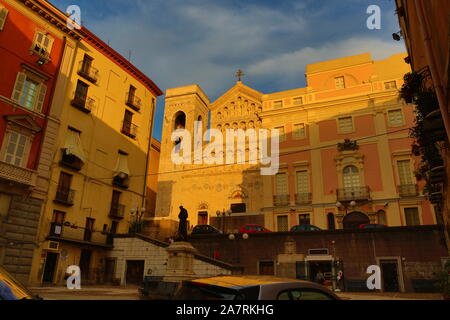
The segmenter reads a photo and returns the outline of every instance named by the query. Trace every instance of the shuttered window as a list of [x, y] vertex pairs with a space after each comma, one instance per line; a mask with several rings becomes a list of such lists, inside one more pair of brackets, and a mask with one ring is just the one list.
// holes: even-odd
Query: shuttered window
[[297, 188], [297, 193], [301, 194], [304, 193], [309, 193], [309, 185], [308, 172], [306, 171], [298, 171], [296, 172]]
[[411, 169], [410, 160], [399, 160], [401, 161], [397, 161], [397, 163], [399, 178], [400, 185], [409, 185], [413, 184], [413, 181]]
[[305, 137], [306, 135], [305, 125], [302, 123], [300, 124], [295, 124], [294, 127], [293, 137], [295, 140], [299, 140]]
[[293, 104], [294, 106], [298, 106], [303, 104], [303, 100], [302, 97], [298, 97], [293, 99]]
[[395, 109], [397, 110], [392, 110], [388, 111], [388, 120], [390, 125], [393, 126], [398, 125], [402, 125], [404, 121], [403, 122], [403, 117], [402, 110], [400, 109]]
[[5, 8], [1, 6], [0, 7], [0, 31], [3, 30], [7, 17], [8, 13], [8, 10]]
[[283, 103], [282, 100], [278, 100], [280, 101], [275, 101], [273, 104], [274, 108], [281, 108], [283, 107]]
[[12, 100], [13, 100], [24, 107], [37, 112], [41, 112], [45, 98], [47, 89], [46, 85], [35, 80], [29, 77], [24, 73], [18, 73], [12, 96]]
[[358, 168], [354, 166], [349, 166], [343, 169], [343, 178], [344, 188], [350, 188], [359, 187], [360, 185], [360, 174]]
[[419, 212], [417, 207], [413, 207], [415, 208], [406, 208], [404, 209], [406, 224], [408, 226], [415, 226], [420, 225]]
[[40, 31], [37, 31], [34, 40], [32, 50], [42, 56], [49, 57], [52, 48], [53, 42], [53, 40], [54, 39]]
[[278, 130], [279, 137], [279, 141], [282, 142], [286, 141], [285, 128], [283, 127], [277, 127], [273, 129]]
[[338, 89], [344, 89], [345, 87], [345, 80], [343, 76], [341, 77], [336, 77], [335, 80], [335, 88]]
[[7, 143], [4, 158], [4, 162], [17, 166], [22, 167], [26, 165], [25, 162], [26, 158], [27, 148], [28, 137], [19, 133], [14, 131], [10, 131], [7, 138]]
[[390, 82], [385, 82], [385, 88], [386, 90], [395, 89], [397, 88], [396, 81], [388, 81]]
[[287, 173], [280, 173], [276, 175], [276, 195], [285, 195], [289, 194], [288, 191], [288, 178]]
[[343, 133], [348, 132], [352, 132], [353, 130], [353, 124], [352, 117], [343, 117], [338, 119], [339, 132]]
[[277, 216], [277, 227], [279, 232], [282, 232], [289, 231], [288, 218], [287, 214], [282, 216]]

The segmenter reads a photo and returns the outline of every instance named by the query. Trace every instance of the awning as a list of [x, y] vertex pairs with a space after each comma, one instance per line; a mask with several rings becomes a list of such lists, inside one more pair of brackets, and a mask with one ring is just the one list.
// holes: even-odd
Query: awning
[[120, 174], [121, 173], [128, 175], [130, 175], [130, 173], [128, 165], [128, 156], [123, 154], [119, 154], [119, 158], [118, 159], [116, 168], [115, 173], [116, 176]]
[[69, 129], [66, 136], [66, 140], [63, 148], [65, 151], [67, 155], [72, 155], [76, 157], [85, 163], [86, 161], [86, 157], [83, 150], [79, 133], [75, 131]]

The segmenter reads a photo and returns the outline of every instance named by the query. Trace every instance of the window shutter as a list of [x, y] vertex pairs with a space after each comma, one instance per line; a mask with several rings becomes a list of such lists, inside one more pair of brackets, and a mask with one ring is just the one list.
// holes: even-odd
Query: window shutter
[[8, 13], [8, 10], [5, 8], [0, 8], [0, 31], [3, 30], [4, 24], [5, 24]]
[[39, 89], [38, 98], [36, 102], [35, 111], [40, 112], [42, 111], [43, 104], [45, 99], [47, 88], [45, 84], [41, 83], [40, 85], [39, 83]]
[[23, 73], [18, 73], [16, 79], [15, 87], [14, 87], [13, 91], [12, 100], [16, 101], [14, 102], [19, 102], [22, 92], [25, 80], [26, 80], [26, 75]]

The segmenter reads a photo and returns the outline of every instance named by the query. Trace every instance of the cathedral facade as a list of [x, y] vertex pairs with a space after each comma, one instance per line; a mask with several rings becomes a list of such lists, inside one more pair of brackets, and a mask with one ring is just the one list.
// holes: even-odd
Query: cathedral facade
[[[161, 148], [156, 213], [150, 225], [173, 230], [176, 223], [180, 205], [188, 210], [190, 226], [211, 224], [225, 233], [237, 233], [242, 225], [256, 224], [278, 232], [288, 231], [295, 225], [310, 224], [326, 230], [357, 228], [361, 224], [376, 223], [391, 226], [426, 225], [437, 224], [434, 209], [424, 194], [425, 182], [416, 179], [414, 172], [421, 160], [410, 152], [413, 141], [409, 136], [409, 128], [413, 126], [414, 108], [398, 98], [398, 89], [402, 86], [404, 74], [408, 72], [408, 65], [404, 62], [405, 54], [394, 55], [384, 60], [374, 61], [369, 53], [307, 65], [306, 70], [307, 87], [266, 94], [249, 87], [240, 80], [213, 103], [197, 84], [167, 90]], [[209, 128], [219, 129], [225, 134], [228, 129], [277, 129], [279, 133], [279, 169], [275, 175], [261, 175], [261, 164], [204, 164], [195, 164], [195, 160], [203, 155], [194, 152], [195, 144], [202, 143], [204, 148], [208, 143], [191, 140], [194, 164], [176, 164], [172, 160], [172, 154], [177, 147], [177, 141], [173, 141], [172, 134], [176, 129], [184, 129], [192, 133], [197, 130], [196, 121], [202, 123], [202, 134]]]

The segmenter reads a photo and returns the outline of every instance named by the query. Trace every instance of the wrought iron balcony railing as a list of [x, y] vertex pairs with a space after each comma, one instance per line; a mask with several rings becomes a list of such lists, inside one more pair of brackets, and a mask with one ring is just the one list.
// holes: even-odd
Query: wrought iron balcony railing
[[123, 219], [125, 215], [125, 205], [120, 204], [116, 204], [112, 203], [111, 206], [109, 216], [112, 218], [119, 219]]
[[130, 107], [137, 111], [139, 111], [140, 110], [142, 106], [142, 102], [140, 98], [132, 94], [131, 95], [129, 91], [126, 95], [126, 104]]
[[0, 161], [0, 178], [5, 180], [9, 180], [18, 183], [29, 186], [36, 186], [37, 173], [35, 171], [25, 168], [20, 167]]
[[414, 184], [410, 184], [406, 185], [400, 185], [398, 186], [398, 190], [400, 197], [413, 197], [418, 195], [419, 194], [418, 185]]
[[93, 83], [97, 82], [99, 78], [99, 70], [86, 63], [85, 63], [83, 59], [79, 64], [78, 74], [82, 77]]
[[58, 187], [54, 201], [58, 203], [70, 206], [73, 206], [74, 204], [75, 191], [67, 188]]
[[124, 120], [122, 126], [121, 132], [125, 135], [126, 135], [134, 139], [135, 139], [137, 135], [137, 131], [138, 127], [130, 121]]
[[299, 193], [295, 195], [295, 197], [296, 205], [300, 205], [311, 204], [312, 200], [312, 194], [310, 193]]
[[111, 240], [109, 239], [108, 234], [97, 231], [89, 230], [82, 227], [73, 226], [57, 223], [51, 223], [49, 234], [48, 238], [58, 241], [78, 242], [85, 243], [87, 242], [92, 245], [107, 246], [111, 245]]
[[360, 187], [352, 187], [348, 188], [340, 189], [337, 190], [337, 200], [340, 201], [351, 201], [366, 200], [370, 199], [370, 188], [367, 186], [364, 186]]
[[274, 195], [274, 196], [273, 200], [274, 206], [285, 206], [289, 205], [290, 201], [290, 195], [288, 194], [284, 194], [286, 195]]
[[75, 94], [73, 99], [71, 102], [72, 106], [76, 107], [77, 108], [86, 113], [90, 113], [95, 107], [96, 106], [96, 102], [93, 98], [89, 97], [83, 97], [76, 94]]

